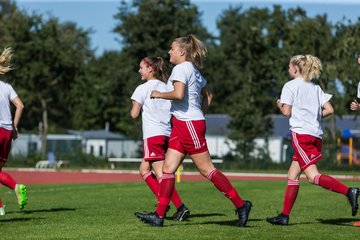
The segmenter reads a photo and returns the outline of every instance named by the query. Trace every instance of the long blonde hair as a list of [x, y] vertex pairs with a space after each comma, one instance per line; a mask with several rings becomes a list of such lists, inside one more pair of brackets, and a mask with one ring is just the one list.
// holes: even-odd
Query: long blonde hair
[[12, 52], [12, 48], [5, 48], [1, 54], [0, 57], [0, 74], [4, 74], [11, 70], [12, 69], [11, 66], [10, 62], [13, 55]]
[[298, 67], [301, 75], [305, 81], [310, 81], [319, 79], [320, 76], [322, 71], [322, 65], [320, 59], [312, 55], [307, 54], [309, 55], [299, 55], [293, 56], [290, 60], [290, 64], [291, 64]]
[[207, 54], [207, 50], [203, 42], [202, 42], [196, 37], [192, 34], [190, 34], [185, 37], [181, 37], [174, 39], [173, 43], [174, 42], [178, 43], [180, 48], [184, 49], [185, 50], [186, 60], [191, 62], [197, 66], [198, 67], [202, 67], [203, 63], [203, 59], [206, 55]]

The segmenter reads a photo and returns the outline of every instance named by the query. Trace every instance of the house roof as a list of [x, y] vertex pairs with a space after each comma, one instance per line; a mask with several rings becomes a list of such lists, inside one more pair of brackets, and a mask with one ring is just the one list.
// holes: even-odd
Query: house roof
[[[207, 134], [212, 135], [220, 135], [225, 136], [230, 132], [228, 127], [231, 120], [230, 116], [226, 114], [207, 114], [206, 117], [207, 130]], [[343, 116], [335, 116], [335, 121], [336, 127], [338, 131], [342, 131], [345, 129], [350, 129], [350, 132], [354, 135], [360, 135], [360, 118], [352, 115], [345, 115]], [[289, 119], [282, 115], [271, 115], [273, 122], [272, 136], [281, 136], [285, 137], [289, 135], [290, 132]], [[323, 128], [331, 128], [332, 124], [331, 118], [326, 118], [322, 120], [322, 124]]]
[[118, 140], [127, 139], [127, 137], [125, 135], [121, 134], [116, 134], [111, 132], [107, 130], [89, 130], [81, 131], [69, 130], [69, 133], [80, 136], [86, 139], [101, 139], [114, 140]]
[[231, 118], [229, 115], [225, 114], [207, 114], [206, 116], [205, 114], [206, 122], [206, 133], [209, 135], [219, 135], [224, 136], [228, 135], [229, 131], [229, 130], [228, 126], [231, 120]]

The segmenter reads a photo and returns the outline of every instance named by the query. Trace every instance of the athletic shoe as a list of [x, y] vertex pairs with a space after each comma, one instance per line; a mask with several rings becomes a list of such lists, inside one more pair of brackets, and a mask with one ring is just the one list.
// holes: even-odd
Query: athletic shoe
[[351, 187], [348, 191], [346, 195], [348, 197], [352, 210], [352, 216], [355, 216], [357, 214], [358, 208], [358, 200], [359, 192], [359, 188]]
[[244, 227], [246, 224], [248, 220], [250, 211], [251, 211], [252, 205], [253, 204], [249, 201], [244, 201], [244, 205], [241, 207], [236, 209], [236, 214], [237, 214], [239, 218], [239, 223], [238, 221], [237, 226], [242, 227]]
[[282, 214], [278, 214], [280, 215], [274, 217], [270, 217], [266, 219], [267, 221], [268, 222], [275, 225], [288, 225], [289, 221], [289, 216], [287, 215], [285, 215], [281, 213]]
[[15, 191], [18, 201], [19, 207], [21, 209], [23, 209], [27, 203], [27, 197], [26, 186], [22, 184], [16, 184]]
[[145, 223], [150, 224], [152, 226], [158, 227], [162, 227], [163, 226], [164, 218], [160, 218], [156, 212], [154, 213], [135, 213], [136, 217], [140, 218], [139, 219]]
[[185, 220], [190, 213], [189, 209], [183, 204], [177, 209], [177, 210], [174, 214], [173, 216], [173, 220], [177, 221], [181, 221]]
[[5, 206], [4, 206], [0, 208], [0, 215], [2, 215], [0, 216], [5, 215]]

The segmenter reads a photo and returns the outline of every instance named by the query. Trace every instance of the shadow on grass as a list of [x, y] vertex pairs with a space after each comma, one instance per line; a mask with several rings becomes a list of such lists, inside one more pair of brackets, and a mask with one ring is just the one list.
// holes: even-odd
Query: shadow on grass
[[337, 219], [317, 219], [320, 223], [324, 224], [335, 225], [339, 225], [353, 227], [353, 222], [359, 221], [359, 219], [349, 218], [339, 218]]
[[14, 218], [12, 219], [4, 219], [0, 220], [0, 223], [13, 222], [24, 222], [43, 219], [45, 218]]
[[10, 213], [17, 213], [30, 214], [34, 213], [51, 212], [49, 213], [53, 212], [57, 212], [70, 211], [74, 211], [77, 209], [73, 208], [52, 208], [50, 209], [46, 209], [30, 210], [24, 210], [11, 212], [7, 212], [7, 214]]
[[[193, 214], [189, 213], [191, 214], [185, 219], [198, 218], [206, 217], [217, 216], [225, 216], [225, 214], [214, 213], [200, 214]], [[167, 217], [164, 218], [167, 220], [173, 220], [173, 217], [171, 216]]]
[[[209, 221], [197, 223], [191, 223], [189, 222], [184, 225], [196, 225], [211, 224], [211, 225], [215, 224], [223, 226], [233, 226], [237, 227], [238, 220], [236, 218], [235, 220], [219, 221]], [[249, 219], [245, 228], [250, 228], [254, 226], [250, 226], [248, 225], [252, 222], [262, 221], [262, 219]], [[189, 220], [185, 220], [186, 223]], [[222, 215], [224, 214], [220, 214], [218, 215]]]

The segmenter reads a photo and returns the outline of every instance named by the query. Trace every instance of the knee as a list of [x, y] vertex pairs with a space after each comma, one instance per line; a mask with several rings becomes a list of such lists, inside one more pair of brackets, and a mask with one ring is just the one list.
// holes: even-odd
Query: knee
[[307, 178], [310, 183], [317, 185], [319, 185], [319, 181], [320, 181], [321, 174], [317, 174], [317, 175], [308, 176]]
[[139, 172], [142, 177], [144, 175], [151, 171], [150, 167], [146, 166], [140, 165]]

